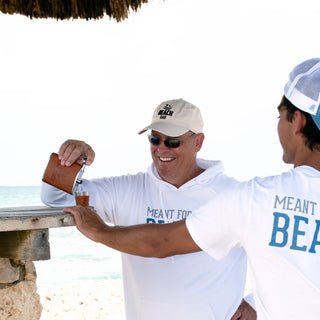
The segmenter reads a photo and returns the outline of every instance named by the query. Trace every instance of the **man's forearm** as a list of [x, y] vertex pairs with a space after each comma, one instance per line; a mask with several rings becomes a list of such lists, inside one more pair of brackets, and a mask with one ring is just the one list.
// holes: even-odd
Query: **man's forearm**
[[190, 236], [185, 224], [185, 220], [167, 224], [147, 224], [124, 227], [119, 226], [111, 227], [106, 225], [98, 215], [88, 208], [78, 207], [64, 209], [64, 211], [71, 212], [74, 216], [77, 227], [83, 234], [92, 240], [103, 244], [107, 246], [125, 253], [147, 257], [155, 257], [162, 258], [177, 254], [183, 254], [198, 251], [200, 250]]
[[118, 226], [112, 227], [106, 226], [104, 230], [101, 230], [97, 236], [97, 241], [119, 251], [135, 255], [146, 257], [156, 257], [161, 258], [175, 254], [170, 252], [170, 248], [166, 248], [166, 239], [170, 239], [170, 231], [168, 226], [152, 224], [148, 224], [144, 225], [139, 225], [124, 227]]

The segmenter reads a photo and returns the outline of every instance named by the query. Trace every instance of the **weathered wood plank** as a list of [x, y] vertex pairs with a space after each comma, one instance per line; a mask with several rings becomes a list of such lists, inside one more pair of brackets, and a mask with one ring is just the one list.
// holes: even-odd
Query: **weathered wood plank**
[[49, 231], [47, 228], [43, 230], [36, 230], [14, 231], [0, 232], [0, 257], [5, 258], [16, 259], [26, 261], [31, 261], [46, 260], [50, 259]]
[[61, 208], [52, 208], [44, 206], [36, 206], [32, 207], [20, 207], [0, 208], [0, 232], [13, 231], [26, 230], [45, 229], [50, 228], [70, 226], [74, 226], [75, 224], [72, 214], [63, 212]]

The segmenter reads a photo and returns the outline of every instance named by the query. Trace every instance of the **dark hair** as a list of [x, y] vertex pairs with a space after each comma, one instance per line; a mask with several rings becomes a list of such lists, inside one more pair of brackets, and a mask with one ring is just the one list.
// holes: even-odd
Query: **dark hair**
[[313, 151], [314, 148], [319, 151], [320, 151], [320, 131], [315, 123], [312, 118], [310, 114], [306, 112], [301, 110], [295, 106], [284, 96], [283, 97], [278, 108], [285, 107], [287, 111], [287, 121], [292, 122], [294, 117], [295, 111], [299, 110], [305, 117], [306, 119], [306, 125], [301, 131], [305, 138], [305, 142], [308, 147]]

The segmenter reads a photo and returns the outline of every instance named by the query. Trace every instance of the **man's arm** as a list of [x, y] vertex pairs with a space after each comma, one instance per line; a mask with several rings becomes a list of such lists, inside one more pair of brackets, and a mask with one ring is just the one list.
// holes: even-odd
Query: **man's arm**
[[184, 220], [179, 221], [167, 224], [144, 224], [125, 227], [119, 226], [111, 227], [105, 224], [103, 220], [93, 211], [87, 207], [76, 206], [64, 209], [65, 212], [69, 212], [73, 214], [78, 230], [90, 239], [122, 252], [145, 257], [153, 257], [162, 258], [178, 254], [184, 254], [199, 251], [201, 250], [192, 239], [189, 233]]
[[74, 196], [56, 188], [42, 181], [40, 196], [41, 201], [47, 206], [55, 208], [63, 208], [67, 206], [74, 206], [75, 204], [75, 198]]
[[[144, 224], [124, 227], [120, 226], [111, 227], [105, 224], [103, 220], [93, 211], [87, 207], [78, 206], [63, 209], [65, 212], [69, 212], [73, 214], [78, 230], [91, 240], [101, 243], [116, 250], [130, 254], [146, 257], [164, 258], [169, 256], [194, 252], [202, 250], [196, 244], [191, 237], [186, 226], [185, 220], [181, 220], [176, 222], [165, 224]], [[231, 319], [240, 320], [256, 320], [256, 315], [255, 311], [244, 299], [238, 309]]]

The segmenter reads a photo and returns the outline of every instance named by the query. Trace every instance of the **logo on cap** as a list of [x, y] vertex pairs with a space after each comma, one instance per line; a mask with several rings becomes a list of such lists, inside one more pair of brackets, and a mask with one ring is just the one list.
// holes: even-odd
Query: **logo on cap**
[[174, 111], [172, 110], [170, 110], [174, 107], [169, 104], [167, 102], [163, 107], [163, 108], [159, 110], [158, 115], [160, 119], [166, 119], [167, 116], [172, 116]]

